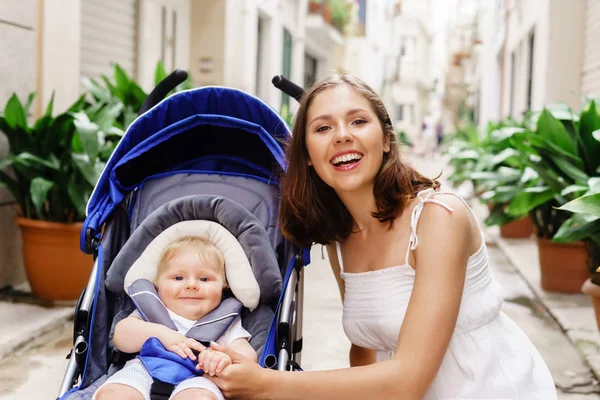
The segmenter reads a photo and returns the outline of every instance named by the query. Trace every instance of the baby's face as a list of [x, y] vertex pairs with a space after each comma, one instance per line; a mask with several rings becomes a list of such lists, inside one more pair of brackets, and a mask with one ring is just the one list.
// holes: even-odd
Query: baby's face
[[156, 281], [159, 297], [167, 308], [179, 315], [191, 320], [197, 320], [216, 308], [221, 303], [222, 293], [225, 284], [222, 267], [213, 257], [205, 257], [206, 261], [196, 253], [184, 248], [167, 262], [164, 271]]

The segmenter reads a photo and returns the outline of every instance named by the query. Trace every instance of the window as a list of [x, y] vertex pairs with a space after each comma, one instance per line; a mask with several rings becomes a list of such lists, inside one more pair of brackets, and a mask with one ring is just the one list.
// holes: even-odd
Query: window
[[315, 81], [317, 77], [317, 73], [318, 63], [317, 59], [305, 53], [304, 68], [304, 87], [309, 88]]
[[399, 121], [403, 121], [404, 117], [403, 112], [404, 114], [404, 105], [402, 104], [398, 104], [396, 110], [396, 120]]
[[[283, 64], [282, 73], [286, 78], [291, 79], [292, 52], [292, 37], [289, 31], [284, 28], [283, 31]], [[289, 110], [289, 96], [282, 92], [282, 96], [281, 105], [283, 109], [284, 104]]]
[[511, 66], [510, 83], [509, 106], [509, 116], [513, 117], [514, 106], [515, 100], [514, 96], [515, 94], [516, 68], [516, 49], [511, 54]]
[[367, 0], [358, 0], [358, 17], [360, 22], [365, 29], [366, 27], [366, 22], [367, 4]]
[[403, 61], [407, 61], [411, 62], [416, 60], [416, 38], [411, 36], [401, 36], [401, 44], [400, 55]]
[[528, 57], [527, 85], [526, 102], [527, 100], [527, 110], [531, 110], [532, 96], [532, 90], [533, 70], [534, 54], [534, 50], [535, 34], [533, 29], [529, 36]]

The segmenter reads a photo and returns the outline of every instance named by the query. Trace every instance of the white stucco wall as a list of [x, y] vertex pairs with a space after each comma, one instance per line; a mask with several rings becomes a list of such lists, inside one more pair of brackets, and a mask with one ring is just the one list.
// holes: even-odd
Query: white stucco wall
[[498, 0], [480, 3], [478, 26], [481, 43], [477, 48], [476, 85], [479, 91], [479, 102], [478, 106], [479, 118], [479, 126], [484, 127], [488, 121], [494, 121], [500, 119], [501, 81], [501, 70], [500, 57], [502, 50], [502, 45], [504, 38], [504, 18], [502, 8], [498, 7]]
[[526, 78], [528, 59], [528, 36], [531, 31], [535, 30], [534, 59], [531, 108], [539, 109], [548, 103], [563, 102], [577, 109], [581, 103], [580, 94], [580, 85], [583, 54], [584, 32], [585, 0], [576, 0], [565, 2], [558, 0], [530, 0], [517, 2], [509, 11], [504, 71], [502, 115], [509, 115], [511, 96], [511, 56], [514, 52], [516, 61], [514, 91], [513, 117], [520, 117], [526, 108]]
[[[36, 79], [36, 54], [37, 0], [2, 0], [0, 4], [0, 46], [3, 50], [3, 56], [0, 60], [0, 109], [3, 110], [12, 93], [16, 93], [22, 101], [26, 100], [28, 93], [35, 91]], [[25, 278], [22, 262], [20, 233], [13, 221], [16, 214], [16, 209], [12, 197], [6, 189], [0, 188], [0, 287], [10, 284], [14, 285], [23, 282]], [[8, 153], [8, 143], [4, 134], [0, 133], [0, 158]]]
[[[280, 110], [281, 98], [281, 92], [272, 86], [271, 77], [282, 73], [283, 57], [283, 28], [287, 29], [292, 37], [292, 80], [301, 83], [303, 79], [304, 65], [304, 21], [306, 16], [307, 0], [294, 1], [290, 0], [225, 0], [225, 29], [224, 33], [225, 43], [223, 84], [241, 89], [256, 94], [276, 109]], [[260, 89], [257, 84], [257, 69], [258, 21], [259, 15], [264, 19], [268, 32], [263, 43], [264, 56], [262, 65], [265, 71], [261, 71]]]

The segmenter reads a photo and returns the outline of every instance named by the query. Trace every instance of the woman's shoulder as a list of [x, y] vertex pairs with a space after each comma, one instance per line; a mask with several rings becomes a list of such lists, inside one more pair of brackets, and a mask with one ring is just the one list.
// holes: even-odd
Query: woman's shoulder
[[426, 225], [438, 230], [450, 230], [454, 232], [461, 231], [469, 231], [471, 227], [472, 221], [471, 217], [472, 213], [465, 201], [457, 194], [449, 192], [434, 192], [423, 202], [423, 207], [421, 219], [419, 225]]

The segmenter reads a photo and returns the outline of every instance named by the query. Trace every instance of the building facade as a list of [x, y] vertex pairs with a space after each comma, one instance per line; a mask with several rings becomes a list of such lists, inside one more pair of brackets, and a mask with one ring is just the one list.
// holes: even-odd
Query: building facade
[[[344, 42], [342, 34], [333, 28], [323, 15], [309, 13], [309, 0], [7, 0], [0, 3], [0, 41], [6, 55], [0, 63], [0, 99], [5, 105], [13, 91], [23, 99], [34, 90], [38, 94], [31, 110], [31, 118], [39, 116], [54, 92], [54, 113], [67, 109], [83, 92], [82, 78], [98, 78], [102, 75], [112, 76], [112, 63], [117, 63], [147, 91], [153, 88], [155, 68], [160, 59], [168, 72], [176, 68], [187, 68], [197, 86], [214, 85], [235, 87], [258, 96], [279, 112], [285, 104], [293, 111], [296, 104], [271, 84], [273, 76], [282, 74], [303, 86], [311, 79], [320, 79], [341, 66], [341, 52]], [[14, 201], [5, 189], [0, 188], [0, 287], [24, 281], [19, 232], [13, 220], [16, 213]], [[0, 154], [6, 154], [8, 143], [0, 132]]]

